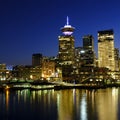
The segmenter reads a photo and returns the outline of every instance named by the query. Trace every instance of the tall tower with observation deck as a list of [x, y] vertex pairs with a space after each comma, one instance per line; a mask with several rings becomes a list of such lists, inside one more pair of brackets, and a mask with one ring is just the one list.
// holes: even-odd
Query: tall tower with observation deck
[[59, 55], [58, 53], [59, 58], [59, 62], [62, 66], [65, 65], [73, 65], [74, 63], [74, 43], [75, 39], [74, 41], [74, 36], [72, 35], [75, 28], [70, 25], [69, 23], [69, 19], [67, 16], [67, 22], [65, 26], [61, 28], [61, 30], [63, 34], [62, 35], [58, 37], [59, 41]]

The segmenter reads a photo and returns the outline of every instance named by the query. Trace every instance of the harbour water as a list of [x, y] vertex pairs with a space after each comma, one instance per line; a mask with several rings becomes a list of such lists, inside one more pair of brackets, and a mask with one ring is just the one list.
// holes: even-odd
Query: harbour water
[[3, 92], [0, 92], [0, 120], [120, 120], [120, 88], [108, 88], [104, 89], [91, 90], [83, 89], [78, 89], [58, 90], [53, 90], [55, 89], [48, 90], [44, 90], [30, 91], [29, 89], [12, 91], [7, 90]]

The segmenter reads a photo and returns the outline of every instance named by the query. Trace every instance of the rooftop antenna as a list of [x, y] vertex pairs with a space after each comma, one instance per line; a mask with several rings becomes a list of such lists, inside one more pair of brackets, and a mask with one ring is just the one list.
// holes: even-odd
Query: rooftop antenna
[[69, 25], [69, 17], [67, 15], [67, 25]]

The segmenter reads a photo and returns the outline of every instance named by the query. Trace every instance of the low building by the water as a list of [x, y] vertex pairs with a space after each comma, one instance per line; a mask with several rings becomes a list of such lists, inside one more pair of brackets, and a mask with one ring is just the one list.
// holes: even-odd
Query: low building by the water
[[33, 80], [36, 80], [41, 78], [42, 77], [41, 74], [41, 67], [39, 66], [25, 66], [21, 65], [19, 66], [14, 66], [13, 69], [13, 78], [20, 79], [21, 78], [25, 80], [31, 80], [29, 79]]
[[11, 70], [8, 70], [6, 64], [0, 64], [0, 81], [8, 79], [11, 77]]
[[55, 61], [48, 58], [44, 58], [43, 60], [42, 67], [42, 77], [43, 79], [51, 81], [62, 80], [62, 72], [60, 67], [56, 66], [56, 62]]

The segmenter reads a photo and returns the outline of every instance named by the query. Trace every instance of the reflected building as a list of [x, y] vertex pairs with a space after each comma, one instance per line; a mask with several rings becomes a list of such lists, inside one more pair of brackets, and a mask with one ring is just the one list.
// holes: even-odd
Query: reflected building
[[57, 100], [58, 114], [58, 120], [74, 120], [75, 118], [79, 118], [79, 114], [74, 115], [76, 114], [72, 111], [75, 111], [77, 109], [79, 112], [79, 106], [78, 106], [80, 98], [79, 99], [79, 94], [77, 94], [76, 90], [66, 90], [64, 91], [65, 90], [61, 91], [58, 93], [57, 94]]
[[[95, 101], [97, 106], [96, 107], [98, 115], [99, 120], [118, 120], [117, 111], [118, 113], [118, 98], [119, 94], [118, 89], [114, 88], [110, 89], [106, 89], [107, 93], [112, 93], [110, 94], [96, 94], [96, 96]], [[110, 108], [112, 109], [107, 109]]]

